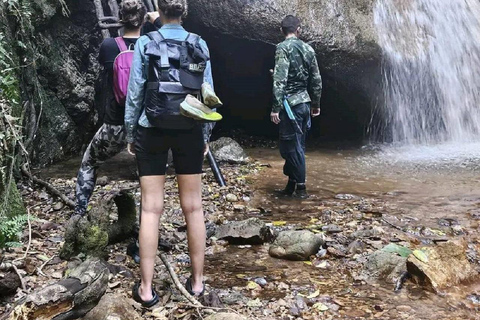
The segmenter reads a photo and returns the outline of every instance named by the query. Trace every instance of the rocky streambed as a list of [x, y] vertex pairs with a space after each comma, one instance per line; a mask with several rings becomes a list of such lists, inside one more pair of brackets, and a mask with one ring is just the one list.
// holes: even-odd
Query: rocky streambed
[[[281, 163], [276, 150], [264, 147], [247, 150], [251, 161], [246, 164], [224, 164], [222, 168], [229, 187], [218, 188], [208, 168], [205, 173], [204, 197], [208, 236], [206, 272], [208, 303], [241, 318], [266, 319], [476, 319], [480, 306], [478, 211], [480, 196], [476, 195], [475, 169], [464, 168], [452, 174], [388, 164], [383, 166], [357, 151], [314, 151], [308, 152], [310, 199], [303, 201], [275, 197], [273, 190], [282, 186]], [[87, 258], [81, 254], [68, 262], [58, 258], [59, 250], [64, 240], [64, 226], [71, 213], [55, 198], [25, 182], [20, 188], [32, 215], [31, 232], [25, 231], [22, 238], [24, 246], [5, 252], [3, 262], [23, 258], [31, 235], [30, 247], [18, 271], [24, 282], [24, 290], [15, 288], [8, 295], [2, 287], [1, 310], [6, 313], [23, 297], [69, 276]], [[209, 316], [201, 309], [191, 308], [177, 291], [159, 258], [155, 283], [162, 296], [161, 303], [151, 310], [143, 310], [131, 299], [130, 287], [139, 276], [138, 267], [126, 253], [130, 241], [108, 246], [108, 275], [102, 285], [106, 293], [98, 307], [89, 313], [84, 319], [103, 319], [106, 313], [119, 315], [119, 319], [199, 319]], [[161, 249], [169, 248], [168, 258], [182, 281], [190, 274], [184, 221], [176, 194], [176, 182], [172, 175], [167, 181], [166, 211], [161, 224]], [[130, 188], [138, 201], [138, 186], [134, 179], [135, 165], [127, 155], [122, 154], [106, 165], [90, 206], [95, 206], [117, 190]], [[39, 174], [72, 197], [77, 160], [48, 168]], [[15, 281], [15, 273], [0, 271], [0, 282], [10, 277]]]

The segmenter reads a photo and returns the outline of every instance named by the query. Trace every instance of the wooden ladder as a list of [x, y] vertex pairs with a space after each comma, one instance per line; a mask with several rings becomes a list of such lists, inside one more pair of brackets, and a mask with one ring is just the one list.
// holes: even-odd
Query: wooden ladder
[[[110, 15], [106, 17], [105, 13], [104, 8], [102, 4], [102, 0], [93, 0], [94, 2], [99, 27], [100, 27], [103, 38], [111, 38], [110, 29], [118, 29], [118, 31], [121, 35], [123, 33], [122, 28], [123, 26], [120, 22], [119, 10], [119, 6], [117, 0], [108, 0], [108, 6], [110, 10]], [[158, 0], [143, 0], [148, 12], [158, 10]]]

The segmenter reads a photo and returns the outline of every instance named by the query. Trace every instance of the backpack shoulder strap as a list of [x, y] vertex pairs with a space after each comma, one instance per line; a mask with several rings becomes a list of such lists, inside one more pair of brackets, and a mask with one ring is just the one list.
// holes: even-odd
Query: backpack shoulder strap
[[156, 43], [159, 49], [160, 56], [161, 76], [161, 80], [164, 81], [168, 81], [169, 79], [169, 74], [168, 69], [170, 68], [170, 64], [168, 54], [168, 47], [166, 42], [164, 41], [166, 40], [163, 36], [159, 31], [154, 31], [147, 34], [147, 35], [150, 39]]
[[152, 40], [158, 43], [159, 43], [165, 40], [165, 39], [161, 33], [157, 30], [158, 31], [154, 31], [147, 33], [147, 36]]
[[194, 33], [189, 33], [186, 38], [185, 41], [194, 45], [198, 44], [200, 42], [201, 38], [200, 36]]
[[120, 52], [127, 51], [128, 49], [124, 40], [123, 37], [116, 37], [115, 40], [116, 43], [120, 51]]

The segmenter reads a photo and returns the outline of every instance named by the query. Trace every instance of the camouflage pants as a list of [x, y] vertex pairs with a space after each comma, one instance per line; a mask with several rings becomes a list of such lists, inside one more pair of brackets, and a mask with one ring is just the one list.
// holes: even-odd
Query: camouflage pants
[[104, 124], [95, 135], [84, 154], [80, 169], [78, 173], [76, 188], [76, 201], [75, 214], [85, 214], [87, 209], [88, 203], [95, 187], [97, 176], [97, 170], [105, 161], [119, 153], [125, 146], [126, 131], [123, 125], [114, 125]]

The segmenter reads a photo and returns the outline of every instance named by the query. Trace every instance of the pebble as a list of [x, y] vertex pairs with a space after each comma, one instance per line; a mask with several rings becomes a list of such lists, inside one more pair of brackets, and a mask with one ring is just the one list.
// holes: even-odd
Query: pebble
[[97, 184], [101, 186], [106, 186], [109, 182], [109, 178], [107, 176], [103, 176], [97, 179]]
[[334, 197], [337, 199], [342, 200], [349, 200], [358, 199], [358, 197], [354, 195], [350, 194], [338, 194]]
[[401, 305], [396, 307], [396, 310], [400, 312], [404, 312], [406, 313], [411, 312], [413, 311], [412, 307], [411, 307], [407, 305]]
[[333, 224], [331, 224], [322, 227], [322, 231], [324, 231], [328, 233], [338, 233], [342, 231], [342, 228], [337, 225]]
[[267, 284], [267, 283], [266, 279], [262, 277], [257, 277], [259, 278], [255, 278], [254, 281], [256, 283], [262, 287], [266, 286]]
[[234, 210], [237, 211], [245, 211], [245, 208], [247, 208], [243, 205], [234, 205]]
[[227, 194], [226, 196], [226, 200], [229, 202], [236, 202], [238, 201], [238, 197], [236, 195], [232, 194]]
[[468, 296], [467, 295], [467, 299], [471, 301], [472, 303], [476, 305], [480, 305], [480, 295], [476, 294], [472, 294]]
[[57, 202], [53, 207], [54, 210], [57, 211], [61, 210], [64, 206], [65, 205], [61, 202]]

